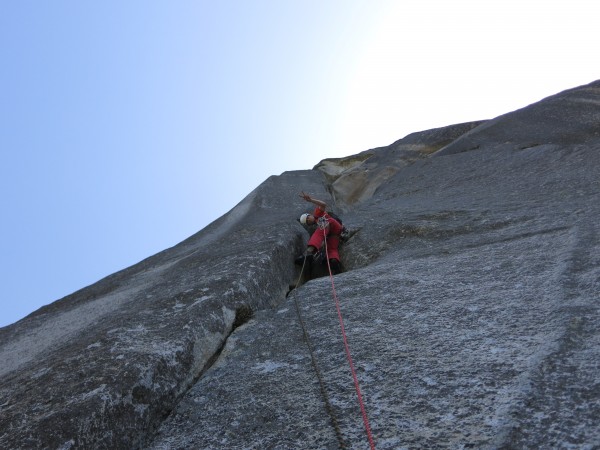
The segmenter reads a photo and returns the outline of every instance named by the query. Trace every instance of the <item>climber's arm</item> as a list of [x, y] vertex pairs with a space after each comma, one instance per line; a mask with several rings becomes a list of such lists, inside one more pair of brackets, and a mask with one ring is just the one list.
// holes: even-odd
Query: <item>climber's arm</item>
[[327, 206], [328, 205], [324, 202], [320, 200], [313, 198], [309, 195], [303, 192], [300, 195], [305, 201], [310, 202], [314, 204], [322, 210], [325, 211]]

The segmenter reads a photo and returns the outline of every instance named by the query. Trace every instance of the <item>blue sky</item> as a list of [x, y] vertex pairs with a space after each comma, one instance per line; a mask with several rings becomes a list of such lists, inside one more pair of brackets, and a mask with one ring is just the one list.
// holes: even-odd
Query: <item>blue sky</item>
[[323, 158], [346, 156], [392, 142], [412, 132], [472, 120], [492, 118], [553, 94], [600, 78], [596, 44], [600, 38], [593, 1], [431, 1], [340, 1], [116, 1], [90, 2], [55, 0], [51, 2], [23, 0], [0, 5], [0, 127], [2, 214], [0, 224], [2, 251], [0, 298], [0, 326], [8, 325], [36, 309], [184, 240], [229, 210], [267, 177], [291, 170], [311, 168]]

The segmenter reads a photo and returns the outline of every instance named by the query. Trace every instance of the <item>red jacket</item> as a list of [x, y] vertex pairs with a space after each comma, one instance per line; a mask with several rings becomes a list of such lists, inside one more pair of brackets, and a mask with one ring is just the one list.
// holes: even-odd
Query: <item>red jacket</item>
[[317, 206], [314, 213], [315, 218], [325, 217], [329, 224], [328, 229], [326, 235], [335, 235], [339, 236], [342, 233], [343, 227], [337, 220], [329, 216], [326, 211]]
[[327, 238], [327, 252], [330, 259], [335, 259], [339, 260], [339, 255], [338, 248], [340, 237], [343, 227], [338, 221], [328, 215], [325, 211], [318, 207], [317, 207], [313, 215], [314, 215], [316, 219], [323, 217], [326, 219], [329, 225], [325, 229], [317, 228], [309, 240], [307, 245], [315, 247], [318, 251], [319, 250], [325, 238]]

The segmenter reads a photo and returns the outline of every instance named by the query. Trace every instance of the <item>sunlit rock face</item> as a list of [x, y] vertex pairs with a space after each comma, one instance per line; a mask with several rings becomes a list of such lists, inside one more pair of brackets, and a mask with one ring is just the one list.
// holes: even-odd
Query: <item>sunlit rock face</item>
[[[414, 133], [390, 145], [340, 159], [325, 159], [312, 170], [289, 172], [268, 179], [226, 215], [182, 243], [54, 303], [0, 332], [0, 448], [152, 448], [303, 449], [364, 448], [370, 447], [342, 337], [335, 291], [375, 448], [594, 448], [600, 445], [600, 133], [600, 82], [593, 82], [497, 118]], [[304, 249], [309, 233], [296, 220], [309, 207], [297, 196], [301, 189], [327, 201], [352, 233], [341, 249], [345, 273], [306, 280], [292, 260]]]

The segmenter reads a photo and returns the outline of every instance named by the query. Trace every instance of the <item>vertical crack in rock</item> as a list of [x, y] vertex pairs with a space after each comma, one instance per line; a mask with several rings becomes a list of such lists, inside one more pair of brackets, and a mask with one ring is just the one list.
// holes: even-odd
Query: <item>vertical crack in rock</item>
[[[223, 338], [218, 340], [220, 343], [210, 355], [208, 358], [202, 358], [198, 359], [203, 362], [196, 365], [200, 367], [190, 382], [186, 386], [179, 397], [183, 395], [196, 384], [199, 379], [211, 368], [218, 359], [226, 345], [228, 340], [238, 327], [249, 321], [253, 317], [254, 313], [251, 307], [246, 304], [244, 304], [237, 307], [234, 316], [229, 315], [228, 326], [229, 331]], [[195, 348], [199, 348], [207, 343], [205, 340], [195, 343]], [[195, 354], [205, 354], [205, 352], [201, 350], [199, 352], [194, 351]]]
[[[293, 309], [281, 302], [299, 275], [292, 258], [305, 249], [307, 235], [296, 219], [305, 205], [297, 198], [301, 189], [338, 207], [347, 228], [361, 230], [341, 251], [347, 273], [340, 274], [338, 289], [361, 383], [373, 418], [372, 431], [381, 448], [501, 448], [505, 446], [535, 448], [593, 448], [600, 441], [598, 365], [600, 344], [598, 297], [600, 278], [599, 241], [600, 85], [600, 81], [561, 93], [495, 119], [414, 133], [390, 145], [340, 160], [325, 160], [314, 170], [293, 171], [269, 178], [227, 214], [179, 244], [43, 308], [0, 333], [0, 429], [0, 448], [141, 448], [150, 444], [155, 448], [335, 448], [335, 437], [323, 411], [309, 360], [294, 327]], [[332, 403], [340, 410], [339, 421], [351, 449], [364, 444], [361, 421], [348, 397], [347, 375], [326, 279], [303, 284], [303, 313], [316, 337], [325, 375], [330, 381]]]
[[232, 326], [232, 330], [230, 334], [234, 332], [235, 329], [249, 321], [254, 315], [253, 309], [248, 305], [244, 304], [236, 308], [236, 312], [235, 319]]
[[[213, 346], [214, 351], [206, 351], [207, 339], [198, 340], [194, 345], [194, 351], [195, 359], [194, 368], [191, 372], [189, 381], [182, 383], [182, 388], [178, 393], [177, 397], [171, 408], [164, 410], [161, 420], [155, 425], [148, 436], [145, 440], [145, 447], [153, 441], [156, 434], [161, 425], [167, 420], [176, 409], [181, 400], [213, 366], [219, 358], [235, 330], [253, 318], [254, 312], [251, 306], [247, 304], [243, 304], [237, 307], [233, 315], [229, 309], [223, 308], [228, 324], [228, 332], [223, 338], [216, 333], [213, 335], [215, 346]], [[139, 397], [148, 396], [147, 390], [134, 388], [133, 396], [141, 402], [145, 399]]]

